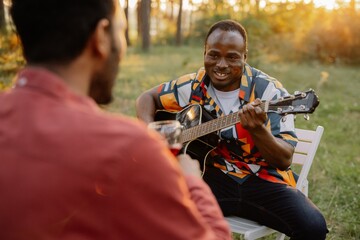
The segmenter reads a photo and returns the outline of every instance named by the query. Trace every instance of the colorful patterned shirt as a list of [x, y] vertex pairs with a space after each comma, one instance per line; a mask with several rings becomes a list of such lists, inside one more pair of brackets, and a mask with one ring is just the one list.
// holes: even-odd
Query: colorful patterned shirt
[[[221, 140], [218, 145], [211, 153], [211, 160], [207, 164], [220, 169], [233, 179], [241, 184], [250, 176], [254, 174], [259, 177], [270, 182], [286, 184], [295, 187], [296, 183], [294, 175], [290, 168], [286, 171], [282, 171], [269, 165], [261, 155], [254, 143], [248, 131], [244, 129], [240, 123], [221, 130], [219, 134]], [[161, 84], [158, 90], [160, 103], [165, 110], [179, 111], [192, 104], [200, 104], [208, 111], [216, 114], [217, 118], [224, 115], [216, 99], [216, 95], [212, 94], [210, 79], [206, 73], [204, 68], [200, 68], [196, 73], [188, 74], [177, 79]], [[272, 100], [289, 95], [280, 82], [257, 69], [253, 68], [246, 64], [241, 81], [238, 103], [234, 105], [230, 113], [235, 112], [241, 109], [243, 105], [253, 101], [257, 98], [264, 100]], [[284, 116], [274, 113], [268, 112], [266, 120], [264, 124], [275, 137], [280, 138], [289, 143], [295, 147], [297, 143], [297, 138], [295, 133], [294, 118], [291, 114]]]

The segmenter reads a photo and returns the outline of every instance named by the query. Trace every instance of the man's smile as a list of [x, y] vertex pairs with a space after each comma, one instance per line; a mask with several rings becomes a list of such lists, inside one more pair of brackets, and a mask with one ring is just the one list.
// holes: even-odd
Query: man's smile
[[214, 71], [213, 72], [216, 78], [222, 80], [222, 79], [226, 79], [227, 78], [229, 74], [224, 72]]

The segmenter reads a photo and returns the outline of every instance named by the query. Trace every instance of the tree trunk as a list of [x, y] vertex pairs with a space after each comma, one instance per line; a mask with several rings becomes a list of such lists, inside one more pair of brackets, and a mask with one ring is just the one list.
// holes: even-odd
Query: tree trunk
[[190, 10], [191, 8], [189, 15], [189, 25], [188, 32], [190, 33], [192, 32], [193, 24], [193, 9], [192, 11], [193, 7], [192, 9], [193, 5], [193, 1], [191, 0], [189, 0]]
[[127, 26], [125, 33], [125, 35], [126, 41], [128, 46], [131, 46], [131, 44], [129, 36], [129, 24], [130, 26], [129, 21], [129, 0], [126, 0], [126, 4], [125, 2], [126, 5], [124, 9], [127, 22], [128, 23]]
[[2, 31], [6, 29], [5, 13], [4, 4], [3, 0], [0, 0], [0, 31]]
[[169, 0], [170, 2], [170, 15], [169, 19], [172, 21], [174, 18], [174, 0]]
[[255, 12], [256, 16], [259, 16], [260, 8], [260, 0], [256, 0], [255, 3]]
[[140, 39], [142, 34], [141, 33], [141, 28], [142, 30], [141, 23], [141, 0], [138, 0], [137, 3], [137, 9], [136, 7], [137, 15], [137, 39]]
[[161, 5], [161, 0], [157, 0], [153, 1], [154, 5], [151, 8], [153, 18], [154, 16], [154, 21], [152, 22], [156, 25], [152, 27], [155, 31], [156, 35], [161, 31], [161, 23], [163, 20], [162, 11], [160, 7]]
[[141, 15], [141, 32], [142, 44], [142, 48], [144, 51], [148, 51], [150, 47], [150, 16], [151, 4], [151, 0], [141, 0], [141, 5], [140, 9]]
[[176, 41], [176, 45], [179, 46], [182, 44], [182, 12], [183, 4], [183, 0], [180, 0], [179, 3], [179, 10], [177, 20], [177, 24]]

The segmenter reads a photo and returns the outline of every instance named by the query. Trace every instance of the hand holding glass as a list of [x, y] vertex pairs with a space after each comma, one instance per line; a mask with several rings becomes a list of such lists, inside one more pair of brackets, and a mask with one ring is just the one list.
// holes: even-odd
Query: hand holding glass
[[157, 121], [149, 123], [148, 128], [152, 129], [160, 133], [165, 139], [168, 145], [171, 152], [176, 156], [179, 152], [182, 147], [180, 140], [181, 133], [182, 129], [180, 122], [175, 120], [165, 120], [163, 121]]

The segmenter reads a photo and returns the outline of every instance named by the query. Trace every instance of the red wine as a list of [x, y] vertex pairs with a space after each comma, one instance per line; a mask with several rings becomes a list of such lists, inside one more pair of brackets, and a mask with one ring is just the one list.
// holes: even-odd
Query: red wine
[[172, 152], [174, 156], [177, 156], [179, 153], [182, 147], [182, 145], [180, 144], [171, 144], [173, 145], [169, 146], [170, 151]]
[[174, 154], [172, 155], [177, 156], [180, 151], [180, 149], [170, 149], [170, 151]]

